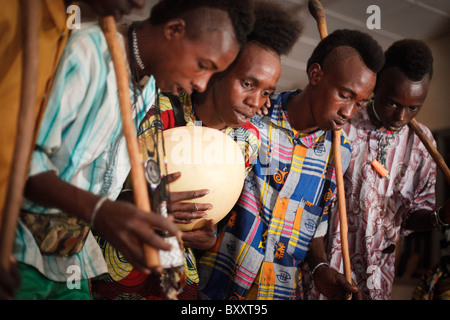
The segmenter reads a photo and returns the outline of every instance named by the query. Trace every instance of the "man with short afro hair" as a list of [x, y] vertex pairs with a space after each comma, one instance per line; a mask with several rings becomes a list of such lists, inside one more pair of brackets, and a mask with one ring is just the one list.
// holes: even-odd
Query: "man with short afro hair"
[[[247, 170], [251, 169], [252, 161], [256, 158], [259, 148], [259, 134], [257, 128], [247, 121], [270, 99], [270, 95], [275, 89], [281, 73], [281, 55], [287, 54], [291, 50], [303, 30], [301, 21], [282, 6], [275, 2], [255, 0], [255, 21], [253, 29], [246, 39], [233, 63], [224, 71], [211, 78], [205, 92], [182, 93], [178, 98], [167, 92], [159, 96], [158, 102], [147, 114], [140, 126], [138, 133], [140, 143], [145, 147], [153, 129], [158, 127], [155, 123], [162, 124], [163, 130], [186, 125], [201, 125], [220, 130], [235, 140], [241, 148], [245, 158]], [[160, 286], [159, 275], [153, 274], [146, 276], [127, 266], [126, 260], [110, 259], [110, 270], [128, 270], [120, 275], [110, 276], [92, 282], [93, 291], [103, 299], [167, 299], [167, 295]], [[182, 233], [186, 255], [185, 265], [186, 275], [186, 284], [177, 298], [181, 300], [198, 300], [198, 282], [197, 263], [194, 250], [207, 250], [216, 243], [215, 227], [211, 220], [203, 228]], [[196, 202], [172, 204], [170, 209], [177, 223], [190, 223], [194, 220], [203, 217], [209, 205], [202, 202], [201, 197], [205, 194], [203, 189], [184, 193], [195, 194]], [[107, 247], [104, 252], [108, 257], [116, 257], [119, 253]], [[245, 121], [241, 121], [235, 109], [246, 113]]]
[[[423, 41], [412, 39], [405, 39], [394, 43], [385, 51], [385, 64], [379, 73], [373, 99], [367, 107], [358, 111], [344, 128], [352, 147], [352, 158], [348, 169], [344, 176], [348, 225], [349, 250], [353, 281], [359, 287], [359, 292], [353, 294], [355, 298], [379, 300], [390, 300], [395, 272], [395, 255], [397, 242], [400, 238], [412, 232], [429, 230], [450, 222], [450, 206], [449, 201], [441, 208], [435, 208], [435, 196], [436, 166], [434, 161], [419, 138], [407, 124], [418, 114], [426, 97], [433, 72], [433, 57], [431, 51]], [[322, 237], [322, 245], [312, 247], [310, 253], [318, 258], [320, 265], [306, 281], [307, 299], [343, 299], [347, 294], [342, 285], [321, 282], [325, 273], [343, 272], [341, 241], [339, 227], [339, 207], [335, 206], [331, 211], [329, 223], [329, 231], [325, 244]], [[430, 141], [435, 144], [433, 137], [429, 129], [423, 125], [419, 124]], [[376, 170], [381, 165], [387, 172]]]
[[[302, 269], [310, 243], [317, 236], [325, 234], [329, 206], [336, 187], [332, 147], [332, 131], [341, 129], [358, 107], [367, 103], [375, 85], [377, 72], [382, 66], [384, 58], [381, 47], [367, 34], [351, 30], [335, 31], [319, 43], [307, 71], [309, 82], [305, 88], [271, 95], [271, 107], [267, 115], [256, 115], [249, 122], [260, 131], [261, 145], [258, 157], [246, 179], [242, 193], [215, 248], [216, 254], [202, 258], [200, 273], [201, 298], [215, 300], [257, 300], [267, 299], [286, 300], [301, 299]], [[350, 146], [344, 135], [341, 140], [343, 169], [347, 169], [350, 159]], [[373, 50], [367, 50], [359, 46], [362, 41]]]

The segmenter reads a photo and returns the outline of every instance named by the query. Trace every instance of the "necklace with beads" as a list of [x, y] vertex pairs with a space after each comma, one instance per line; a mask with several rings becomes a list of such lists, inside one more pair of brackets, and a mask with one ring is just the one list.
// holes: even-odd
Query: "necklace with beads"
[[[390, 144], [395, 138], [395, 134], [396, 132], [387, 130], [383, 127], [375, 130], [375, 136], [377, 143], [377, 154], [375, 158], [372, 155], [370, 147], [370, 139], [372, 135], [372, 132], [369, 133], [367, 142], [369, 158], [368, 160], [374, 169], [378, 172], [381, 177], [386, 179], [390, 179], [389, 172], [386, 168], [386, 163], [387, 149]], [[375, 109], [373, 100], [370, 105], [373, 114], [380, 123], [382, 123]]]

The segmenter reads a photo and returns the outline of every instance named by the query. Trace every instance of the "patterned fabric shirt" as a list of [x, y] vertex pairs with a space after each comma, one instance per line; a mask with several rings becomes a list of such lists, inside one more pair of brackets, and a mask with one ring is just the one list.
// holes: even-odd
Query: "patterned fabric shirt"
[[[257, 160], [245, 182], [244, 189], [224, 232], [220, 236], [215, 248], [202, 257], [199, 264], [201, 298], [217, 300], [228, 299], [244, 299], [253, 283], [258, 285], [257, 299], [296, 299], [301, 297], [298, 284], [301, 279], [300, 271], [312, 237], [323, 236], [326, 231], [329, 204], [335, 189], [335, 171], [333, 163], [332, 140], [332, 133], [319, 130], [309, 134], [299, 134], [290, 126], [286, 109], [288, 99], [295, 92], [291, 91], [273, 96], [272, 107], [268, 116], [256, 116], [250, 121], [259, 129], [261, 136], [261, 148]], [[342, 166], [345, 171], [350, 160], [350, 146], [343, 135], [341, 139]]]
[[[159, 285], [160, 281], [159, 277], [152, 275], [148, 277], [138, 271], [122, 257], [120, 253], [100, 237], [99, 242], [109, 269], [109, 274], [105, 277], [92, 283], [92, 288], [95, 295], [104, 299], [166, 299], [165, 294]], [[245, 157], [247, 173], [251, 169], [252, 161], [256, 160], [260, 143], [259, 132], [253, 124], [248, 123], [243, 127], [235, 128], [226, 127], [221, 130], [236, 141], [240, 147]], [[199, 281], [196, 258], [192, 249], [186, 248], [185, 270], [186, 274], [186, 284], [182, 293], [177, 296], [179, 300], [192, 300], [198, 298], [197, 286]], [[178, 126], [176, 122], [172, 103], [166, 95], [162, 94], [158, 98], [163, 131]], [[157, 119], [154, 107], [148, 111], [139, 128], [138, 134], [140, 143], [145, 145], [145, 141], [155, 132]], [[187, 126], [202, 125], [195, 114], [190, 96], [184, 93], [178, 97], [183, 108], [184, 120]]]
[[[245, 160], [245, 164], [247, 173], [251, 170], [252, 166], [255, 162], [257, 157], [260, 145], [260, 138], [258, 130], [253, 124], [249, 122], [243, 126], [236, 128], [226, 126], [220, 130], [232, 138], [240, 147], [243, 153]], [[160, 100], [161, 119], [163, 123], [164, 130], [177, 126], [174, 115], [172, 103], [168, 97], [162, 94]], [[197, 117], [194, 110], [191, 97], [183, 92], [179, 97], [184, 113], [184, 121], [186, 122], [186, 126], [202, 125], [201, 121]], [[146, 136], [145, 132], [154, 120], [154, 114], [153, 109], [148, 113], [141, 126], [139, 136], [143, 137]]]
[[[75, 32], [69, 39], [56, 74], [37, 140], [36, 147], [32, 154], [29, 176], [52, 170], [63, 180], [92, 193], [105, 196], [111, 199], [116, 199], [130, 170], [130, 164], [122, 128], [115, 73], [105, 38], [99, 26], [95, 24]], [[35, 267], [48, 278], [55, 281], [67, 282], [67, 268], [71, 265], [79, 265], [82, 279], [95, 277], [107, 271], [106, 265], [95, 238], [90, 234], [82, 250], [77, 254], [69, 256], [42, 255], [32, 235], [20, 221], [15, 240], [14, 255], [17, 260]], [[145, 87], [133, 110], [135, 122], [139, 123], [146, 113], [146, 109], [153, 104], [155, 96], [155, 83], [152, 77]], [[40, 214], [59, 213], [58, 209], [45, 208], [25, 200], [22, 205], [22, 209]], [[118, 34], [123, 43], [122, 36]]]
[[[362, 109], [352, 117], [351, 122], [344, 127], [352, 146], [352, 159], [348, 170], [344, 176], [348, 225], [348, 239], [352, 273], [352, 277], [362, 292], [365, 299], [389, 300], [392, 292], [392, 286], [395, 274], [395, 246], [401, 235], [406, 235], [412, 231], [404, 230], [404, 224], [411, 213], [422, 209], [433, 210], [435, 205], [436, 164], [420, 140], [408, 126], [404, 126], [399, 132], [391, 133], [378, 129], [372, 124], [366, 110]], [[342, 257], [337, 206], [332, 206], [328, 239], [327, 252], [332, 267], [343, 272]], [[385, 159], [385, 168], [389, 171], [390, 179], [383, 179], [369, 162], [376, 158], [383, 148]], [[308, 299], [323, 299], [315, 289], [308, 295]], [[429, 139], [435, 144], [434, 139], [429, 129], [419, 124]], [[310, 291], [312, 282], [308, 281]]]

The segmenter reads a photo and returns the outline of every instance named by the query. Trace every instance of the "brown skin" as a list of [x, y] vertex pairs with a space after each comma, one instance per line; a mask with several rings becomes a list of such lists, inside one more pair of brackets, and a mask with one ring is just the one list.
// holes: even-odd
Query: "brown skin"
[[[199, 31], [200, 35], [193, 37], [186, 31], [186, 21], [180, 18], [173, 19], [162, 25], [153, 26], [148, 19], [138, 25], [136, 30], [140, 55], [145, 67], [144, 71], [140, 71], [140, 76], [153, 75], [159, 88], [164, 92], [170, 92], [177, 95], [184, 91], [190, 94], [194, 91], [203, 92], [206, 88], [209, 80], [213, 74], [224, 70], [231, 64], [238, 54], [240, 47], [236, 40], [227, 14], [214, 8], [213, 12], [221, 26], [211, 31], [205, 32]], [[121, 31], [125, 38], [127, 38], [127, 29]]]
[[[430, 80], [428, 74], [418, 81], [412, 81], [408, 79], [398, 67], [392, 67], [383, 71], [380, 76], [376, 87], [374, 91], [376, 97], [374, 103], [376, 114], [370, 109], [368, 110], [371, 121], [376, 127], [382, 127], [392, 131], [397, 131], [401, 129], [417, 116], [420, 111], [425, 100], [430, 86]], [[432, 212], [428, 210], [420, 210], [411, 214], [405, 224], [406, 228], [415, 231], [425, 231], [433, 228], [430, 217]], [[445, 223], [450, 223], [450, 201], [448, 201], [439, 212], [440, 219]]]
[[123, 16], [121, 15], [126, 15], [130, 14], [133, 8], [142, 9], [145, 5], [145, 0], [82, 0], [90, 6], [97, 15], [102, 17], [112, 15], [117, 20]]
[[272, 50], [267, 48], [256, 42], [252, 42], [244, 46], [236, 60], [231, 67], [224, 72], [214, 77], [207, 90], [204, 94], [194, 94], [193, 99], [195, 112], [205, 125], [212, 128], [221, 129], [226, 126], [235, 128], [245, 125], [256, 113], [262, 106], [270, 101], [270, 95], [275, 91], [277, 83], [281, 74], [281, 63], [279, 55]]
[[413, 118], [417, 116], [426, 98], [428, 92], [430, 81], [428, 75], [419, 81], [411, 81], [404, 75], [398, 67], [391, 67], [382, 72], [375, 91], [376, 98], [374, 102], [375, 110], [381, 121], [377, 120], [375, 116], [371, 118], [373, 124], [380, 127], [382, 126], [391, 131], [397, 131], [410, 122]]
[[[337, 55], [342, 57], [340, 49], [349, 51], [347, 47], [338, 47], [329, 53], [322, 66], [316, 63], [311, 65], [308, 71], [309, 83], [303, 91], [288, 102], [287, 108], [291, 125], [300, 132], [310, 132], [318, 129], [327, 130], [333, 130], [340, 129], [350, 119], [357, 109], [367, 103], [376, 83], [376, 75], [365, 66], [361, 58], [357, 53], [348, 55], [342, 59], [336, 59]], [[315, 284], [324, 295], [331, 299], [343, 299], [350, 294], [355, 299], [361, 299], [362, 295], [357, 287], [348, 283], [344, 276], [335, 270], [326, 266], [319, 266], [314, 273]], [[311, 242], [307, 258], [308, 263], [312, 269], [321, 262], [327, 262], [324, 246], [324, 238], [314, 238]]]
[[[130, 13], [131, 9], [136, 8], [140, 9], [144, 7], [145, 3], [145, 0], [83, 0], [86, 4], [90, 6], [97, 15], [102, 17], [104, 16], [113, 15], [117, 21], [122, 15]], [[10, 265], [10, 271], [8, 272], [0, 267], [0, 300], [13, 299], [15, 290], [19, 287], [21, 281], [16, 262], [12, 261]]]
[[[263, 105], [267, 103], [275, 89], [281, 73], [281, 64], [279, 55], [273, 51], [257, 43], [253, 42], [244, 46], [236, 61], [224, 72], [213, 77], [205, 93], [194, 93], [193, 98], [194, 110], [205, 126], [220, 129], [227, 126], [236, 128], [247, 123]], [[213, 246], [216, 240], [215, 227], [211, 219], [203, 228], [194, 231], [184, 232], [182, 237], [186, 246], [200, 250], [206, 250]], [[184, 204], [184, 210], [177, 212], [173, 210], [175, 221], [181, 223], [188, 223], [197, 218], [201, 218], [206, 216], [205, 212], [212, 204], [196, 203], [196, 209], [193, 203], [175, 204], [179, 209]], [[176, 195], [178, 201], [192, 199], [194, 192], [187, 192], [180, 199], [180, 195], [170, 194], [173, 202]], [[201, 197], [206, 190], [197, 190], [195, 194], [197, 198]]]
[[[382, 72], [378, 80], [377, 86], [374, 91], [375, 93], [375, 109], [381, 121], [377, 120], [375, 114], [368, 109], [370, 118], [372, 123], [379, 127], [383, 126], [387, 129], [392, 131], [399, 130], [406, 125], [417, 115], [426, 97], [429, 86], [429, 77], [425, 76], [422, 80], [415, 82], [408, 79], [397, 67], [392, 67]], [[315, 284], [321, 292], [330, 299], [345, 299], [350, 292], [354, 299], [362, 299], [362, 295], [356, 287], [354, 281], [352, 286], [346, 281], [344, 276], [333, 269], [323, 266], [319, 266], [314, 274]], [[421, 210], [411, 214], [406, 223], [406, 228], [415, 231], [423, 231], [432, 229], [430, 217], [431, 212], [427, 210]], [[310, 250], [308, 254], [308, 263], [313, 267], [322, 262], [326, 262], [327, 258], [324, 243], [324, 238], [315, 238], [311, 243]], [[439, 212], [441, 220], [445, 223], [450, 223], [450, 201], [447, 201]]]
[[12, 257], [11, 259], [8, 272], [0, 265], [0, 300], [10, 300], [14, 299], [14, 295], [17, 288], [19, 288], [21, 281], [21, 279], [18, 268], [17, 263]]
[[[112, 201], [108, 200], [99, 208], [94, 224], [96, 231], [111, 242], [127, 259], [133, 265], [144, 273], [151, 272], [146, 266], [144, 253], [142, 249], [142, 244], [168, 251], [171, 247], [151, 229], [166, 229], [170, 234], [179, 236], [180, 232], [178, 228], [173, 222], [158, 215], [142, 211], [133, 205], [123, 201]], [[42, 206], [58, 208], [63, 211], [89, 223], [94, 208], [100, 197], [70, 184], [62, 180], [51, 170], [28, 178], [25, 191], [26, 198]], [[155, 269], [161, 271], [160, 267]]]
[[[310, 132], [318, 129], [327, 130], [334, 130], [341, 129], [344, 124], [349, 120], [356, 110], [367, 103], [369, 99], [376, 82], [376, 75], [366, 67], [358, 54], [354, 54], [334, 64], [327, 72], [321, 65], [315, 63], [311, 65], [308, 71], [309, 84], [300, 94], [292, 98], [288, 103], [287, 108], [291, 125], [297, 130], [301, 132]], [[330, 52], [324, 62], [324, 66], [329, 56], [335, 54], [338, 49], [343, 47], [339, 47]]]
[[[210, 32], [204, 32], [194, 38], [186, 36], [186, 22], [182, 19], [174, 19], [161, 26], [152, 26], [148, 20], [140, 25], [137, 32], [141, 56], [147, 68], [141, 72], [141, 76], [153, 74], [159, 87], [164, 90], [176, 91], [182, 89], [188, 92], [195, 90], [204, 90], [208, 81], [212, 74], [226, 69], [236, 57], [240, 47], [235, 38], [231, 23], [226, 12], [213, 9], [215, 16], [222, 27]], [[95, 220], [95, 229], [118, 250], [122, 253], [127, 260], [143, 273], [147, 273], [151, 271], [146, 265], [143, 249], [143, 245], [165, 250], [171, 249], [152, 229], [165, 229], [172, 235], [181, 236], [180, 230], [172, 221], [161, 216], [140, 210], [132, 204], [125, 201], [111, 201], [107, 200], [101, 207]], [[30, 200], [46, 207], [58, 208], [65, 212], [88, 222], [96, 204], [101, 197], [76, 187], [62, 180], [51, 171], [29, 177], [26, 184], [25, 196]], [[128, 42], [126, 30], [121, 30], [125, 41]], [[156, 267], [155, 271], [162, 271], [162, 267]]]

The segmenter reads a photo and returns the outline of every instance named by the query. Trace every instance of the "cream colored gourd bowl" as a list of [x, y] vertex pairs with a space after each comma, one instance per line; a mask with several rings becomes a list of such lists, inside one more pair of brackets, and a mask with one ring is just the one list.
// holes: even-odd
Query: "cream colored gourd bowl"
[[240, 196], [245, 178], [245, 161], [241, 150], [237, 143], [230, 137], [218, 130], [199, 126], [185, 126], [164, 130], [164, 142], [168, 174], [181, 172], [181, 177], [169, 185], [170, 192], [185, 191], [190, 191], [202, 189], [209, 189], [210, 193], [200, 198], [185, 202], [206, 203], [212, 203], [213, 209], [205, 211], [209, 217], [196, 220], [189, 224], [178, 224], [181, 230], [186, 231], [198, 229], [204, 226], [207, 220], [213, 219], [216, 224], [229, 213]]

